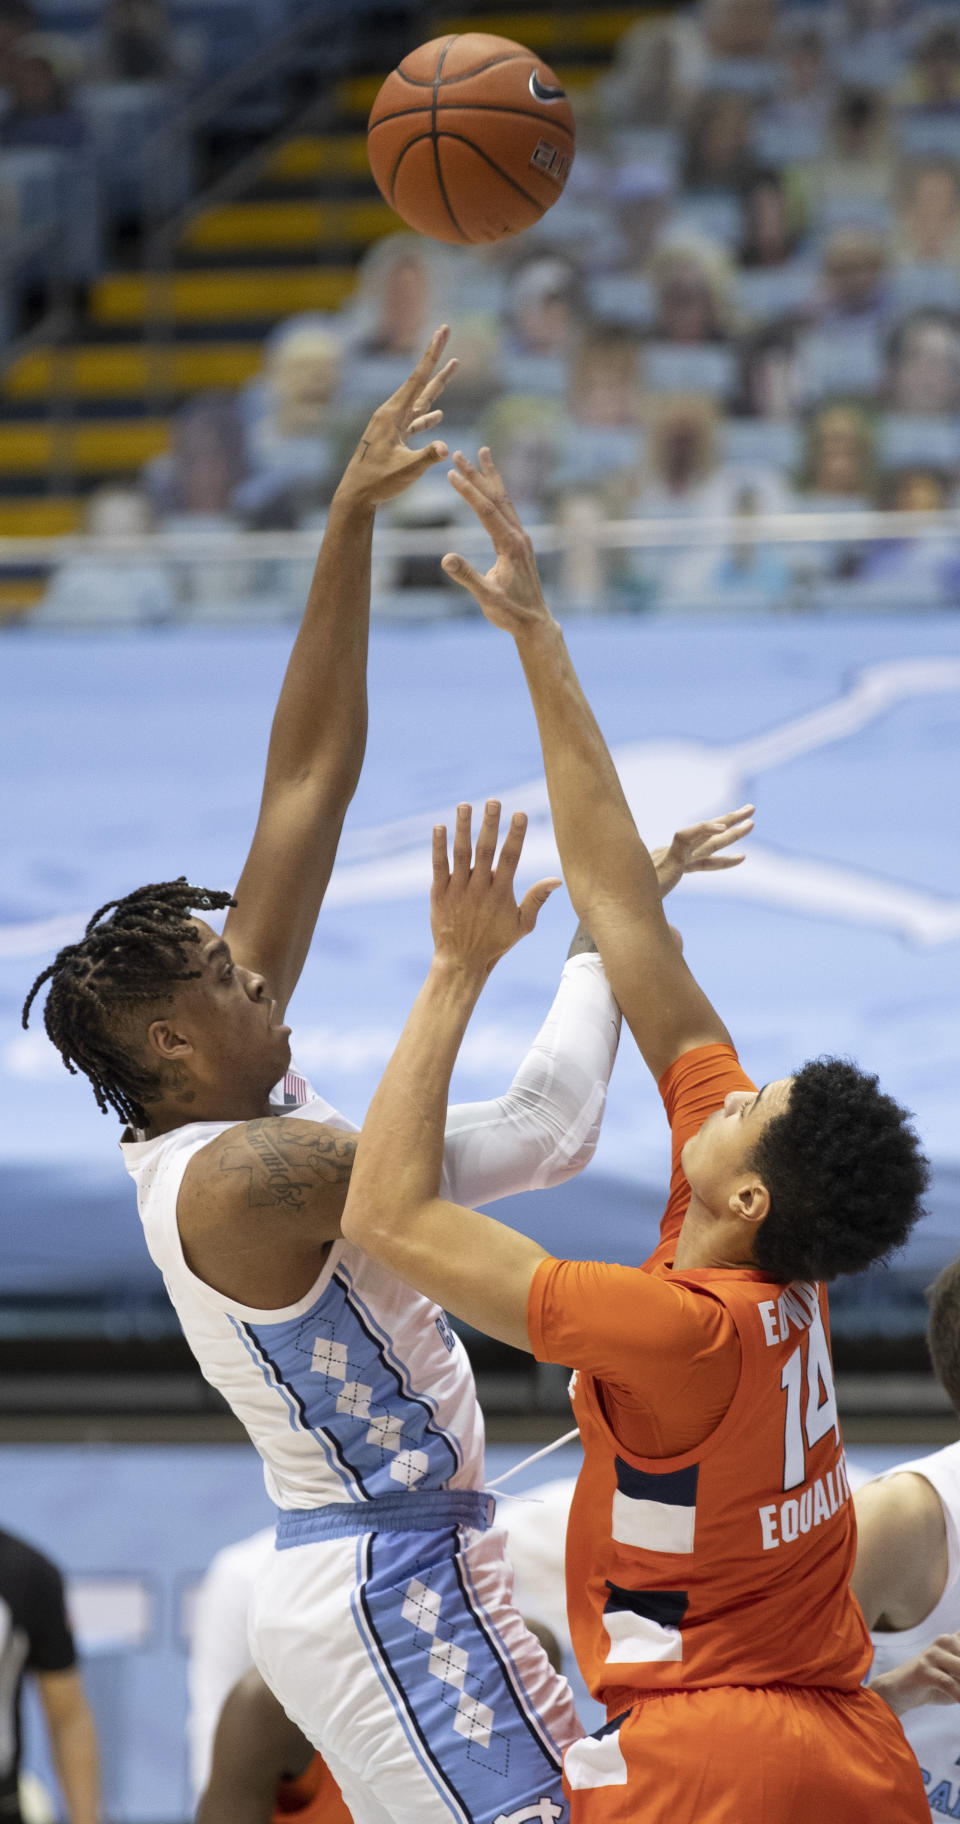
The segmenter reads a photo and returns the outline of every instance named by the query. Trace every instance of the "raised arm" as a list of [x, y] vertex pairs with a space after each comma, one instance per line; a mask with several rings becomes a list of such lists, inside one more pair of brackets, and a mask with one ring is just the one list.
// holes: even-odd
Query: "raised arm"
[[[559, 628], [545, 605], [533, 550], [487, 449], [481, 451], [479, 468], [457, 453], [452, 482], [493, 539], [496, 561], [484, 577], [461, 557], [450, 555], [442, 561], [447, 573], [472, 593], [490, 622], [513, 633], [537, 717], [554, 825], [564, 874], [574, 907], [595, 938], [612, 989], [649, 1068], [658, 1080], [678, 1055], [703, 1044], [730, 1041], [726, 1028], [687, 968], [663, 912], [654, 863], [636, 827], [604, 739], [582, 691]], [[752, 806], [744, 806], [734, 827], [739, 835], [750, 829]]]
[[472, 858], [470, 806], [458, 807], [452, 870], [448, 867], [446, 830], [440, 825], [434, 832], [434, 885], [431, 904], [435, 949], [428, 975], [370, 1106], [358, 1146], [342, 1221], [342, 1232], [420, 1291], [497, 1339], [529, 1350], [526, 1310], [530, 1282], [545, 1250], [491, 1218], [440, 1198], [445, 1109], [454, 1061], [481, 988], [496, 960], [534, 926], [540, 907], [559, 881], [544, 880], [531, 888], [518, 908], [513, 898], [513, 881], [526, 827], [526, 817], [514, 815], [498, 861], [496, 851], [500, 806], [488, 804]]
[[[572, 943], [551, 1010], [504, 1095], [484, 1102], [451, 1105], [446, 1116], [442, 1196], [464, 1205], [484, 1204], [520, 1191], [551, 1188], [582, 1172], [595, 1152], [620, 1030], [620, 1013], [592, 938], [582, 922]], [[711, 823], [702, 823], [676, 832], [670, 844], [652, 851], [660, 896], [664, 899], [685, 873], [735, 866], [743, 857], [725, 853], [738, 838], [740, 815], [734, 811]]]
[[456, 363], [438, 368], [450, 332], [438, 329], [426, 352], [404, 385], [373, 415], [334, 495], [301, 626], [290, 657], [273, 722], [258, 822], [224, 932], [240, 965], [263, 975], [281, 1014], [299, 978], [334, 862], [343, 820], [358, 781], [365, 747], [367, 717], [366, 680], [372, 536], [376, 506], [396, 496], [448, 453], [442, 442], [417, 451], [407, 448], [407, 437], [435, 427], [443, 414], [432, 406]]

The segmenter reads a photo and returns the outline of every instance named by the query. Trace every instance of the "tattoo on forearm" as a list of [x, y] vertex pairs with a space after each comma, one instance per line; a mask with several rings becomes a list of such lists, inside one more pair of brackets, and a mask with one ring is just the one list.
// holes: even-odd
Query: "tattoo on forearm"
[[361, 439], [361, 453], [359, 458], [360, 462], [364, 461], [368, 450], [370, 447], [370, 441], [366, 439]]
[[585, 953], [598, 954], [597, 946], [582, 921], [577, 929], [568, 951], [568, 958]]
[[247, 1201], [250, 1208], [281, 1207], [294, 1212], [305, 1208], [311, 1196], [320, 1186], [345, 1184], [350, 1177], [358, 1136], [320, 1125], [309, 1137], [290, 1131], [288, 1122], [278, 1117], [267, 1117], [245, 1123], [241, 1137], [225, 1147], [219, 1164], [222, 1172], [247, 1172]]

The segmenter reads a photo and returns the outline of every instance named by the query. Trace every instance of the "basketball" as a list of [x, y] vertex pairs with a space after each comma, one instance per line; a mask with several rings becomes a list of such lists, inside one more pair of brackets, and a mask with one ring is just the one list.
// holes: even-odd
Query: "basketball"
[[528, 229], [561, 195], [571, 166], [575, 140], [573, 112], [565, 92], [550, 68], [530, 50], [510, 39], [486, 33], [468, 33], [434, 39], [412, 51], [385, 80], [376, 97], [368, 122], [368, 153], [373, 176], [383, 196], [410, 227], [439, 241], [456, 244], [491, 243]]

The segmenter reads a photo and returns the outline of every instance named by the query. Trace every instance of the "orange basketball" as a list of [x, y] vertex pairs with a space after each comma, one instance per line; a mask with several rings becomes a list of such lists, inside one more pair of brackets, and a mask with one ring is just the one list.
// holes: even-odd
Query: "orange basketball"
[[374, 102], [368, 125], [368, 154], [373, 175], [383, 196], [411, 228], [441, 241], [458, 244], [493, 242], [529, 227], [560, 197], [571, 165], [575, 136], [572, 106], [550, 68], [521, 44], [492, 34], [470, 33], [433, 39], [410, 53], [383, 83]]

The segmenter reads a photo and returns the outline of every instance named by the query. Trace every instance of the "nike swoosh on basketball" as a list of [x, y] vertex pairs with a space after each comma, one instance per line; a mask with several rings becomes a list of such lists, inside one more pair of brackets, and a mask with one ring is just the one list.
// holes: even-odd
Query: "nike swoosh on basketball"
[[532, 96], [537, 100], [547, 102], [565, 98], [565, 90], [559, 86], [552, 86], [542, 82], [536, 69], [530, 73], [529, 84], [529, 89]]

